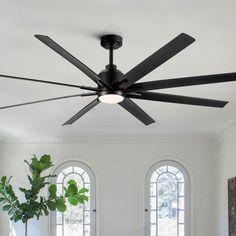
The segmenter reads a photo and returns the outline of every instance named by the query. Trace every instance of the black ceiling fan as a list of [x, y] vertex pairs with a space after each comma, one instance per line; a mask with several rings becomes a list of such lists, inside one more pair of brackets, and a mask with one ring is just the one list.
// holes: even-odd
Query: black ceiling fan
[[116, 65], [113, 64], [113, 51], [122, 46], [122, 37], [117, 35], [105, 35], [101, 37], [101, 46], [109, 50], [109, 63], [104, 70], [97, 74], [55, 42], [50, 37], [42, 35], [35, 35], [35, 37], [75, 66], [96, 83], [97, 87], [82, 86], [71, 84], [20, 77], [5, 75], [0, 75], [0, 77], [13, 79], [50, 84], [55, 85], [79, 88], [91, 92], [41, 100], [30, 102], [0, 107], [0, 109], [3, 109], [32, 104], [75, 97], [96, 96], [94, 100], [62, 125], [71, 125], [86, 113], [101, 102], [108, 103], [117, 103], [146, 125], [156, 122], [136, 104], [131, 99], [137, 99], [175, 103], [213, 107], [222, 108], [229, 102], [223, 101], [175, 95], [153, 92], [148, 91], [159, 89], [198, 85], [225, 82], [236, 81], [236, 73], [230, 73], [209, 75], [188, 77], [154, 81], [137, 83], [136, 82], [155, 69], [184, 49], [196, 40], [183, 32], [142, 62], [125, 74], [118, 70]]

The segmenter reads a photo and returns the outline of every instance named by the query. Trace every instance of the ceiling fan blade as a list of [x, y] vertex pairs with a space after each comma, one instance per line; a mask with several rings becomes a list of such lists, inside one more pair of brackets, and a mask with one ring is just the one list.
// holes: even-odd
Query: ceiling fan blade
[[89, 96], [98, 95], [95, 93], [84, 93], [86, 94], [81, 94], [71, 95], [59, 97], [52, 98], [40, 100], [29, 102], [22, 103], [11, 105], [0, 107], [0, 110], [10, 108], [22, 106], [29, 105], [33, 104], [46, 102], [51, 101], [60, 100], [69, 98], [78, 97]]
[[135, 103], [130, 99], [125, 97], [123, 101], [118, 104], [121, 106], [134, 116], [139, 120], [146, 125], [151, 125], [149, 124], [155, 123], [155, 120], [154, 120], [146, 113]]
[[94, 100], [81, 110], [77, 113], [71, 118], [63, 124], [63, 126], [67, 125], [71, 125], [72, 124], [85, 114], [89, 111], [94, 107], [100, 103], [99, 99], [95, 98], [97, 99]]
[[79, 69], [91, 79], [100, 86], [104, 86], [103, 85], [108, 88], [110, 88], [110, 86], [105, 82], [93, 71], [80, 61], [68, 52], [54, 41], [49, 37], [48, 36], [40, 35], [36, 35], [34, 36], [38, 39], [53, 50], [54, 51], [67, 60]]
[[215, 100], [209, 99], [199, 98], [184, 96], [168, 94], [159, 93], [149, 92], [140, 92], [139, 94], [137, 93], [129, 94], [125, 95], [130, 98], [137, 99], [147, 100], [165, 102], [182, 104], [193, 105], [204, 106], [221, 108], [225, 106], [228, 102], [226, 101]]
[[114, 81], [113, 85], [120, 88], [121, 89], [125, 89], [127, 88], [146, 75], [171, 58], [191, 44], [195, 41], [195, 39], [188, 35], [184, 33], [182, 33], [168, 43], [149, 57], [135, 67], [123, 76], [115, 81]]
[[206, 84], [219, 83], [229, 82], [236, 81], [236, 74], [235, 72], [233, 73], [218, 74], [208, 75], [198, 76], [179, 78], [171, 79], [155, 81], [146, 82], [142, 83], [138, 83], [134, 84], [128, 88], [128, 91], [139, 91], [152, 90], [159, 89], [172, 88], [186, 86], [202, 85]]
[[36, 82], [49, 84], [56, 85], [71, 87], [79, 88], [85, 90], [96, 91], [100, 91], [100, 89], [98, 88], [85, 86], [81, 86], [72, 84], [69, 84], [57, 82], [41, 80], [34, 79], [21, 77], [6, 75], [0, 74], [0, 77], [5, 78], [19, 80], [27, 81], [32, 82]]

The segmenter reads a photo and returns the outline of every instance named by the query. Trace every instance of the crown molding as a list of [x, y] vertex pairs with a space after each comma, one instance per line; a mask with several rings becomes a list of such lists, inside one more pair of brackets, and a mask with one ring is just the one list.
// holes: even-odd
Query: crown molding
[[224, 136], [236, 129], [236, 121], [234, 121], [224, 127], [220, 129], [213, 134], [212, 139], [215, 140]]
[[212, 143], [212, 138], [210, 135], [209, 137], [203, 136], [171, 136], [149, 137], [142, 136], [138, 137], [135, 137], [129, 136], [131, 137], [101, 137], [95, 138], [91, 137], [81, 138], [71, 138], [39, 139], [35, 138], [27, 139], [7, 139], [3, 140], [4, 145], [5, 144], [63, 144], [84, 143], [96, 143], [94, 142], [101, 143], [113, 143], [117, 142], [124, 143], [130, 142], [129, 143], [149, 142], [168, 143], [174, 142], [172, 143]]

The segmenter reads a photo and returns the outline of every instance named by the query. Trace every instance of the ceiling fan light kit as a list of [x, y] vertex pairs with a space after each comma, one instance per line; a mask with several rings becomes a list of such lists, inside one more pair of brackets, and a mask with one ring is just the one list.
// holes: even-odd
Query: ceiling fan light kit
[[118, 70], [113, 61], [114, 50], [119, 49], [123, 44], [121, 36], [109, 34], [101, 37], [101, 46], [109, 51], [109, 64], [98, 74], [97, 74], [54, 41], [50, 37], [43, 35], [35, 35], [36, 38], [72, 64], [85, 74], [96, 83], [97, 87], [83, 86], [75, 84], [70, 84], [58, 82], [41, 80], [29, 78], [6, 75], [0, 75], [2, 78], [19, 80], [49, 84], [60, 86], [77, 88], [90, 91], [86, 93], [78, 94], [46, 99], [1, 107], [0, 109], [4, 109], [16, 107], [38, 103], [75, 97], [96, 96], [96, 98], [62, 125], [71, 125], [93, 108], [101, 102], [111, 104], [118, 104], [145, 125], [150, 125], [156, 121], [146, 113], [131, 99], [135, 99], [173, 103], [202, 106], [222, 108], [229, 102], [225, 101], [208, 99], [152, 92], [149, 90], [155, 90], [167, 88], [173, 88], [185, 86], [190, 86], [217, 83], [236, 81], [236, 73], [231, 73], [196, 76], [163, 80], [135, 83], [193, 43], [195, 39], [184, 33], [182, 33], [154, 53], [125, 74]]
[[116, 104], [122, 102], [124, 99], [123, 95], [122, 97], [122, 92], [120, 91], [102, 91], [99, 96], [99, 100], [104, 103], [111, 104]]

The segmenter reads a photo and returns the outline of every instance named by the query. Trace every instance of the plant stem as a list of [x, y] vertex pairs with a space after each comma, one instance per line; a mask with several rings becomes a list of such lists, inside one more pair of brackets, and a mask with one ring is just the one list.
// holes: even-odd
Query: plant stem
[[28, 232], [28, 221], [26, 221], [25, 226], [25, 236], [27, 236]]

